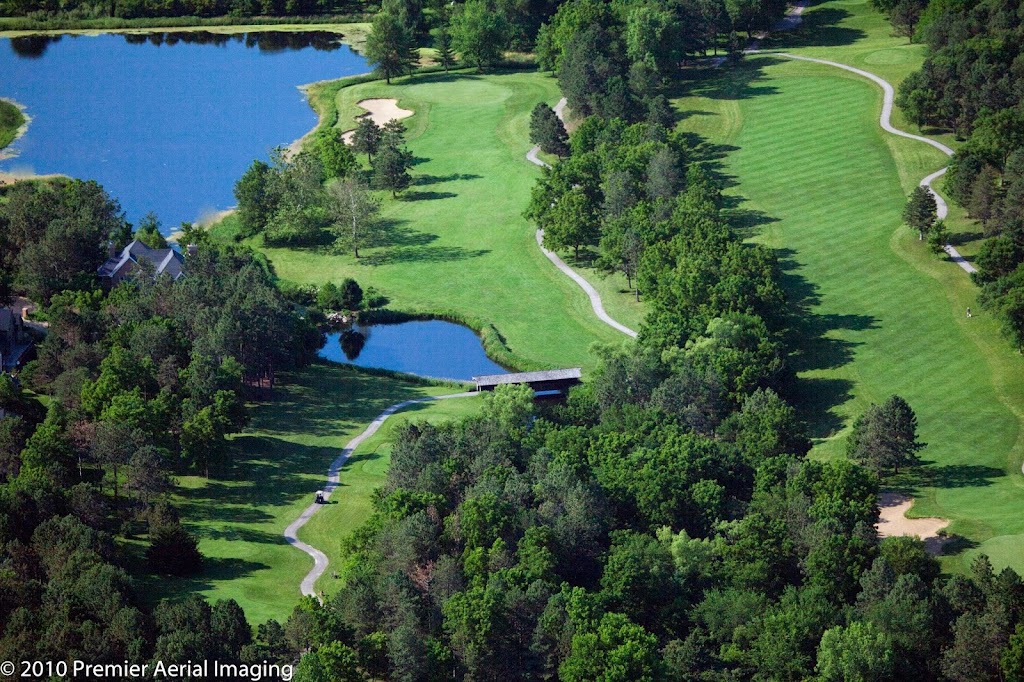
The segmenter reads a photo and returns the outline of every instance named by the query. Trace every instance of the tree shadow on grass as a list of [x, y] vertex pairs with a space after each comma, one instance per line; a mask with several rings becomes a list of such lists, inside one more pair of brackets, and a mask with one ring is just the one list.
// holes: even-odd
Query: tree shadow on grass
[[[841, 330], [864, 331], [877, 328], [878, 318], [863, 315], [820, 314], [814, 311], [821, 303], [818, 285], [805, 278], [799, 271], [802, 266], [797, 259], [797, 253], [790, 249], [781, 249], [777, 251], [781, 273], [781, 284], [787, 295], [789, 309], [787, 323], [786, 343], [791, 350], [789, 365], [796, 374], [803, 374], [840, 368], [853, 361], [855, 349], [862, 343], [833, 337], [833, 333]], [[844, 420], [833, 410], [851, 399], [853, 382], [845, 379], [807, 376], [798, 378], [794, 390], [802, 417], [808, 424], [811, 438], [829, 438], [843, 428]]]
[[992, 485], [995, 479], [1007, 476], [1005, 470], [984, 465], [962, 464], [954, 464], [938, 466], [934, 461], [922, 461], [920, 465], [901, 473], [897, 480], [905, 488], [909, 491], [915, 491], [924, 487], [930, 487], [948, 489], [975, 487], [986, 487]]
[[453, 173], [446, 175], [434, 175], [426, 174], [416, 176], [414, 184], [416, 186], [428, 185], [446, 182], [462, 181], [467, 180], [481, 179], [483, 176], [471, 173]]
[[409, 201], [434, 200], [440, 199], [453, 198], [457, 197], [458, 194], [451, 192], [425, 191], [408, 191], [403, 194], [403, 199]]
[[[752, 209], [730, 208], [726, 206], [721, 214], [740, 238], [746, 239], [755, 236], [761, 227], [779, 221], [779, 219], [758, 210]], [[725, 199], [739, 199], [742, 203], [742, 197], [730, 196]]]
[[830, 7], [817, 7], [804, 12], [802, 21], [793, 30], [771, 34], [762, 45], [762, 49], [781, 49], [806, 46], [834, 47], [851, 45], [867, 35], [863, 30], [846, 27], [837, 25], [843, 20], [853, 15], [845, 9]]
[[[788, 61], [784, 58], [767, 55], [759, 55], [745, 60], [733, 66], [718, 68], [699, 67], [684, 69], [679, 77], [667, 87], [666, 96], [671, 99], [690, 96], [696, 96], [714, 100], [739, 100], [777, 93], [775, 86], [760, 84], [766, 77], [764, 71], [767, 67]], [[699, 110], [694, 112], [682, 111], [679, 115], [682, 120], [693, 115], [708, 114]]]
[[[141, 587], [138, 591], [144, 602], [155, 605], [159, 601], [165, 599], [172, 603], [178, 603], [190, 596], [214, 589], [218, 584], [247, 578], [260, 571], [268, 570], [272, 567], [264, 563], [235, 558], [203, 557], [203, 571], [196, 576], [182, 577], [160, 575], [147, 571], [143, 563], [139, 563], [141, 570], [136, 575]], [[282, 535], [281, 544], [285, 542]], [[145, 561], [139, 557], [137, 561]]]
[[982, 231], [970, 231], [968, 232], [959, 232], [951, 234], [949, 238], [950, 245], [954, 246], [958, 246], [981, 240], [985, 237]]
[[418, 262], [446, 262], [466, 260], [472, 258], [478, 258], [491, 252], [487, 249], [467, 249], [460, 247], [428, 246], [418, 247], [395, 247], [371, 254], [361, 259], [364, 264], [374, 266]]

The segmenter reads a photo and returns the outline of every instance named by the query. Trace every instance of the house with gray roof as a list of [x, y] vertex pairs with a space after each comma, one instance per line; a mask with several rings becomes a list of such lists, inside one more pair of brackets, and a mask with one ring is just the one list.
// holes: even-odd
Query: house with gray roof
[[113, 286], [118, 284], [133, 272], [146, 265], [153, 269], [154, 277], [166, 275], [177, 281], [184, 273], [184, 259], [182, 254], [171, 248], [161, 249], [152, 249], [136, 238], [119, 253], [113, 252], [108, 260], [98, 268], [97, 275]]

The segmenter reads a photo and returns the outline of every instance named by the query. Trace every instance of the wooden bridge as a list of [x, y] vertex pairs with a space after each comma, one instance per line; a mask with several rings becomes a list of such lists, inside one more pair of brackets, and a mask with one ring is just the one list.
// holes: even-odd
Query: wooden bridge
[[502, 374], [473, 377], [477, 391], [493, 391], [497, 386], [505, 384], [527, 384], [539, 395], [552, 395], [556, 393], [564, 393], [572, 386], [581, 383], [581, 368], [572, 368], [532, 372]]

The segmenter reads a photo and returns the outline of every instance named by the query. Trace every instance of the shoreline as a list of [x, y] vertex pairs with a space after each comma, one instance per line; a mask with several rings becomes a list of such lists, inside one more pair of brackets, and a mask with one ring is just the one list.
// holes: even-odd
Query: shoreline
[[[0, 29], [0, 38], [17, 38], [35, 36], [58, 36], [62, 35], [81, 36], [96, 36], [104, 34], [136, 34], [186, 32], [205, 32], [228, 35], [259, 32], [297, 32], [324, 31], [350, 37], [357, 42], [362, 43], [369, 32], [370, 23], [353, 21], [326, 21], [322, 23], [283, 22], [278, 24], [268, 23], [246, 24], [218, 24], [155, 25], [151, 27], [133, 26], [109, 27], [14, 29]], [[353, 44], [347, 40], [342, 40], [347, 44]]]
[[13, 138], [7, 146], [0, 148], [0, 161], [2, 161], [17, 157], [18, 152], [11, 149], [15, 142], [27, 133], [32, 118], [27, 112], [27, 107], [14, 99], [0, 96], [0, 101], [8, 103], [19, 109], [24, 119], [22, 125], [17, 129]]

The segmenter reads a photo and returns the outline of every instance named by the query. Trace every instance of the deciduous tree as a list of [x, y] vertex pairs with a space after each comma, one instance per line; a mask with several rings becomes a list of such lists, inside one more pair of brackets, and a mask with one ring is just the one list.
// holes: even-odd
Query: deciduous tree
[[[355, 258], [359, 258], [359, 247], [367, 245], [377, 233], [380, 224], [377, 218], [380, 208], [380, 203], [371, 193], [362, 181], [353, 176], [339, 181], [330, 186], [328, 190], [331, 199], [330, 210], [333, 221], [333, 230], [336, 236], [338, 245], [347, 249], [351, 249]], [[384, 151], [381, 156], [388, 155]]]

